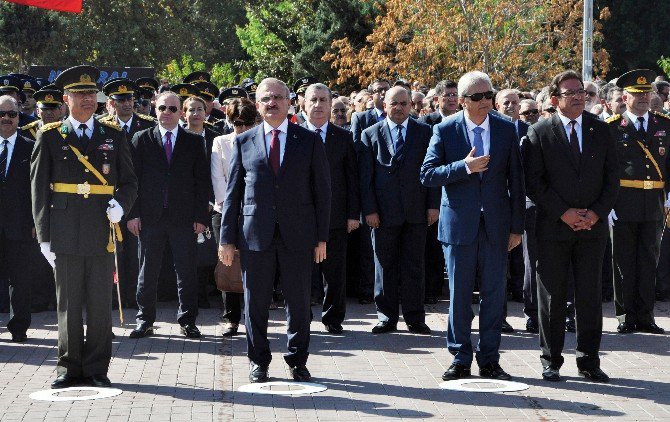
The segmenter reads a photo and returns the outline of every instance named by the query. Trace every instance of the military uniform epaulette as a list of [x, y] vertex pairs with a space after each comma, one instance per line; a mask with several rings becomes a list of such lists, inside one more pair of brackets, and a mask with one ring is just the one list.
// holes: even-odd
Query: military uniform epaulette
[[670, 120], [670, 116], [666, 114], [655, 111], [652, 112], [652, 113], [657, 116]]
[[149, 115], [138, 113], [135, 114], [141, 119], [146, 120], [151, 122], [155, 122], [156, 120], [155, 118]]
[[97, 120], [101, 122], [106, 122], [113, 121], [115, 117], [116, 116], [111, 115], [107, 114], [109, 115], [104, 115], [97, 117]]
[[123, 130], [117, 123], [113, 121], [109, 121], [100, 119], [99, 122], [100, 123], [105, 126], [121, 131]]
[[618, 120], [623, 117], [622, 116], [621, 114], [617, 114], [613, 115], [604, 121], [606, 121], [606, 123], [610, 123]]
[[60, 121], [56, 121], [58, 122], [54, 122], [47, 124], [44, 125], [39, 129], [43, 132], [45, 132], [52, 129], [59, 128], [62, 124], [64, 122]]
[[38, 126], [41, 121], [42, 120], [36, 120], [20, 128], [22, 130], [28, 130], [37, 126]]
[[211, 127], [214, 127], [214, 124], [208, 121], [205, 121], [204, 124]]

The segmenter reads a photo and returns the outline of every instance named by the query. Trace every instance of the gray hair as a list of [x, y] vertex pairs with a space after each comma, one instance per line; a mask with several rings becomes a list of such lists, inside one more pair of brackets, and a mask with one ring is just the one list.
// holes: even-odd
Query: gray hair
[[308, 86], [304, 94], [305, 98], [307, 98], [313, 91], [318, 90], [323, 90], [327, 92], [328, 93], [328, 97], [332, 100], [333, 99], [332, 94], [332, 92], [329, 87], [322, 83], [316, 83]]
[[161, 100], [168, 97], [175, 97], [180, 104], [181, 104], [181, 99], [175, 92], [171, 91], [164, 91], [160, 93], [155, 97], [155, 102], [156, 104]]
[[484, 82], [489, 86], [489, 90], [493, 91], [492, 83], [488, 75], [482, 72], [478, 71], [472, 71], [466, 73], [459, 79], [457, 87], [458, 95], [459, 97], [463, 97], [467, 94], [472, 87], [482, 82]]
[[516, 89], [512, 89], [508, 88], [509, 89], [504, 89], [500, 91], [496, 94], [495, 101], [496, 105], [498, 103], [502, 97], [511, 93], [516, 94], [519, 99], [521, 99], [520, 91]]
[[535, 100], [529, 99], [525, 98], [527, 99], [523, 99], [520, 101], [520, 105], [524, 104], [535, 105], [537, 106], [537, 102]]
[[14, 107], [17, 112], [19, 111], [19, 104], [17, 100], [13, 97], [9, 95], [3, 95], [1, 96], [0, 97], [0, 104], [3, 104], [7, 102], [11, 103]]
[[545, 100], [550, 96], [549, 91], [549, 87], [547, 86], [542, 88], [542, 89], [538, 94], [536, 98], [536, 102], [541, 105], [544, 104]]
[[286, 100], [287, 99], [289, 99], [290, 91], [286, 83], [276, 78], [272, 78], [271, 77], [263, 79], [257, 86], [256, 92], [264, 92], [267, 88], [268, 85], [273, 84], [277, 84], [282, 86], [285, 91]]

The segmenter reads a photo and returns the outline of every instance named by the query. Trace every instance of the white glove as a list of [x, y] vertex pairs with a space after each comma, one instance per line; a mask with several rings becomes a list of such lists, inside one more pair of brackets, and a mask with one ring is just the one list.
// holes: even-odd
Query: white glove
[[124, 212], [120, 204], [114, 199], [109, 200], [109, 206], [106, 211], [109, 220], [113, 223], [119, 223], [124, 214]]
[[50, 246], [50, 242], [41, 242], [40, 244], [40, 248], [42, 253], [52, 267], [53, 268], [55, 268], [55, 263], [56, 257], [55, 253], [52, 252]]
[[670, 208], [670, 193], [668, 193], [667, 199], [664, 205], [665, 208]]
[[614, 210], [615, 209], [612, 209], [608, 216], [608, 222], [610, 227], [614, 226], [614, 223], [618, 218]]

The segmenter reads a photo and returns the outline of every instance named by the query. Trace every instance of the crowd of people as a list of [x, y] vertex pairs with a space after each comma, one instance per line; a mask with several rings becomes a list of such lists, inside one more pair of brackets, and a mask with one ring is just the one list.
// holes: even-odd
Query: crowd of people
[[[208, 307], [215, 265], [240, 265], [245, 292], [222, 292], [224, 336], [236, 336], [244, 319], [251, 382], [267, 382], [271, 353], [267, 336], [269, 311], [283, 301], [287, 316], [287, 353], [283, 356], [295, 381], [311, 380], [307, 365], [313, 306], [320, 305], [324, 331], [345, 336], [346, 295], [355, 295], [362, 305], [374, 304], [378, 318], [373, 335], [397, 331], [401, 313], [410, 334], [430, 335], [425, 305], [449, 298], [448, 349], [455, 358], [442, 379], [453, 380], [470, 376], [473, 358], [482, 377], [505, 380], [512, 378], [499, 364], [501, 333], [516, 330], [506, 320], [508, 299], [524, 303], [525, 330], [539, 335], [544, 380], [559, 381], [565, 332], [577, 332], [576, 358], [580, 374], [594, 382], [608, 382], [599, 360], [603, 302], [614, 301], [619, 333], [643, 332], [665, 334], [654, 320], [654, 302], [670, 298], [670, 236], [666, 224], [670, 198], [665, 191], [670, 123], [670, 84], [649, 70], [633, 70], [612, 81], [585, 81], [572, 70], [554, 76], [549, 86], [530, 92], [495, 88], [488, 75], [473, 70], [455, 81], [442, 80], [432, 89], [416, 81], [375, 79], [368, 87], [344, 95], [308, 75], [289, 86], [279, 79], [245, 80], [237, 87], [216, 87], [207, 72], [194, 72], [175, 85], [149, 78], [108, 80], [99, 86], [99, 69], [83, 65], [64, 70], [51, 82], [20, 74], [0, 76], [0, 309], [9, 313], [7, 328], [15, 342], [26, 342], [32, 312], [56, 309], [59, 329], [56, 389], [86, 383], [96, 386], [111, 386], [107, 373], [111, 357], [112, 307], [138, 310], [130, 339], [153, 335], [158, 299], [173, 286], [162, 281], [166, 276], [176, 278], [177, 320], [185, 337], [199, 339], [198, 308]], [[471, 342], [474, 303], [479, 304], [479, 343]]]

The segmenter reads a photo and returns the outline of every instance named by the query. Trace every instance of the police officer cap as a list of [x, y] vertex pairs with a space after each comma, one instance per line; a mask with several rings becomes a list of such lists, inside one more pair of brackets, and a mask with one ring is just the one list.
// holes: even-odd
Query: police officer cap
[[646, 92], [652, 92], [652, 83], [656, 77], [656, 75], [654, 71], [647, 69], [636, 69], [623, 74], [617, 80], [616, 85], [621, 88], [629, 92], [637, 93]]
[[61, 89], [73, 92], [93, 91], [97, 92], [98, 90], [96, 83], [99, 77], [100, 71], [95, 67], [88, 65], [79, 65], [65, 70], [54, 80], [54, 84]]
[[208, 72], [202, 71], [196, 71], [189, 74], [183, 79], [183, 83], [190, 83], [192, 84], [198, 82], [210, 82], [211, 78], [210, 74]]
[[33, 96], [39, 108], [56, 108], [60, 107], [63, 103], [63, 91], [59, 89], [54, 85], [46, 85], [36, 92]]
[[34, 78], [38, 83], [41, 89], [46, 86], [50, 84], [49, 80], [45, 78], [37, 77], [35, 78]]
[[255, 93], [257, 88], [257, 84], [250, 78], [246, 78], [242, 83], [242, 88], [248, 93]]
[[153, 98], [155, 94], [155, 90], [152, 88], [148, 88], [138, 87], [136, 92], [135, 93], [137, 98], [147, 99], [151, 99]]
[[170, 91], [174, 92], [180, 97], [182, 101], [189, 97], [194, 96], [200, 96], [199, 90], [193, 85], [189, 83], [181, 83], [179, 84], [175, 84], [170, 87]]
[[300, 95], [304, 94], [308, 86], [318, 82], [317, 78], [313, 76], [306, 76], [296, 81], [293, 87], [293, 91], [297, 94]]
[[12, 75], [5, 75], [0, 77], [0, 93], [14, 92], [19, 93], [21, 92], [23, 86], [22, 81], [18, 78]]
[[233, 88], [228, 88], [222, 91], [218, 98], [219, 103], [223, 105], [226, 100], [237, 98], [249, 98], [246, 90], [242, 88], [238, 87], [231, 87]]
[[25, 74], [17, 73], [11, 73], [10, 75], [15, 77], [21, 80], [22, 91], [28, 94], [34, 94], [38, 89], [39, 91], [40, 86], [39, 82], [33, 77]]
[[140, 88], [146, 88], [150, 89], [154, 91], [157, 91], [159, 87], [159, 83], [155, 78], [147, 77], [141, 77], [135, 80], [135, 84]]
[[116, 100], [120, 100], [132, 98], [137, 88], [136, 84], [132, 81], [126, 78], [117, 78], [107, 81], [103, 87], [103, 92], [110, 98]]
[[210, 82], [206, 81], [197, 81], [193, 83], [198, 90], [202, 98], [208, 101], [213, 101], [216, 96], [218, 92], [217, 86]]

